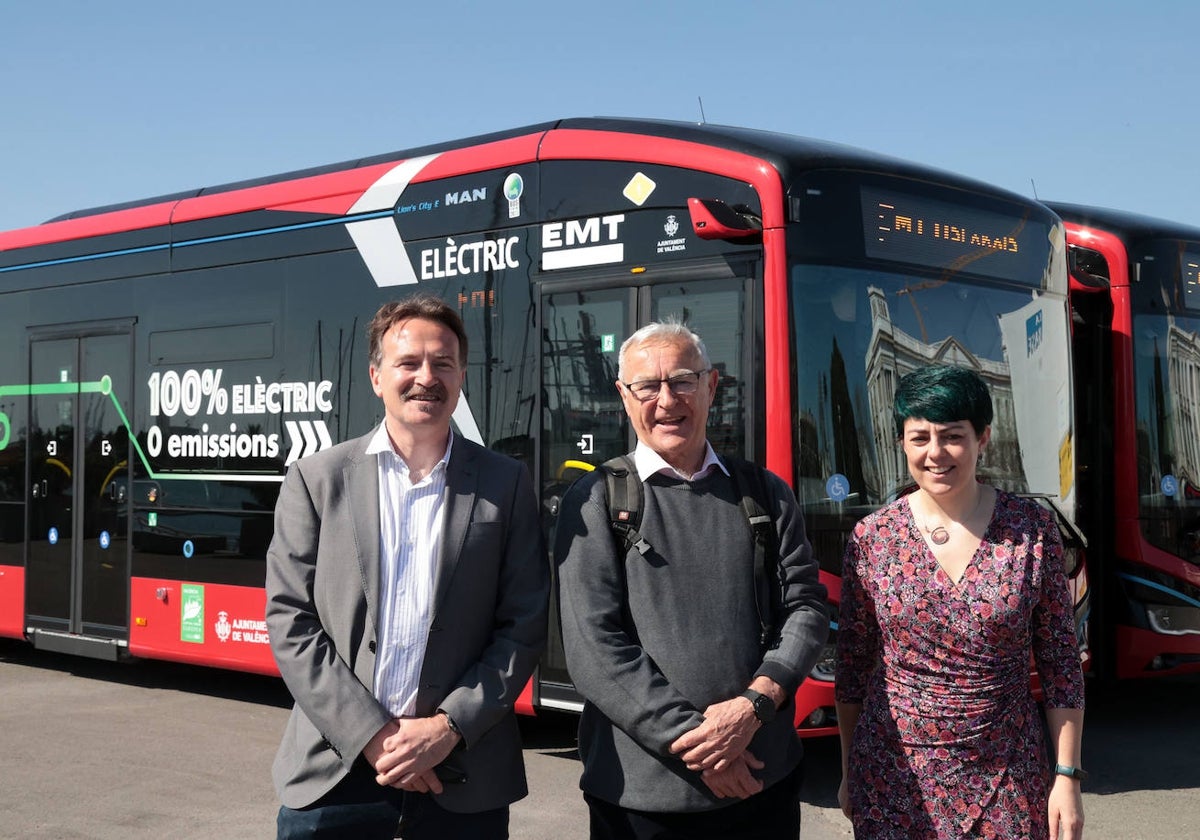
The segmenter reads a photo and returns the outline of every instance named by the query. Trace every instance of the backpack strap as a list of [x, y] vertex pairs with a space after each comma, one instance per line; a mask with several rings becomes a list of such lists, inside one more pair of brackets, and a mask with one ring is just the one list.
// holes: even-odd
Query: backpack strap
[[[744, 459], [725, 457], [721, 459], [729, 473], [735, 494], [740, 497], [740, 506], [752, 531], [754, 548], [755, 597], [760, 626], [760, 641], [764, 650], [777, 646], [779, 641], [775, 618], [781, 610], [776, 606], [782, 602], [781, 585], [778, 576], [778, 542], [774, 521], [765, 508], [768, 495], [762, 468]], [[627, 454], [609, 460], [599, 466], [604, 481], [611, 529], [620, 539], [623, 556], [634, 548], [644, 557], [652, 547], [639, 531], [642, 515], [644, 489], [632, 457]]]
[[782, 599], [781, 584], [778, 578], [778, 541], [774, 521], [763, 505], [768, 497], [762, 468], [751, 462], [738, 458], [722, 458], [729, 471], [735, 493], [740, 496], [740, 504], [753, 532], [755, 595], [761, 633], [760, 642], [764, 650], [776, 647], [779, 642], [776, 620]]
[[652, 548], [639, 531], [642, 515], [643, 487], [632, 458], [627, 454], [605, 461], [599, 468], [604, 478], [611, 529], [622, 539], [622, 557], [633, 547], [644, 557]]

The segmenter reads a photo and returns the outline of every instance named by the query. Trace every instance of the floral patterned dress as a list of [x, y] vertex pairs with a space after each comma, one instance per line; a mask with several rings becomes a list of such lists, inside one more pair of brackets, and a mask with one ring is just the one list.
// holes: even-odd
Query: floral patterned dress
[[1048, 835], [1047, 802], [1050, 778], [1041, 719], [1030, 690], [1031, 654], [1050, 708], [1083, 708], [1084, 691], [1070, 595], [1063, 568], [1061, 538], [1051, 513], [1034, 502], [998, 490], [993, 518], [957, 585], [941, 568], [920, 533], [906, 497], [866, 517], [856, 526], [844, 558], [838, 638], [837, 700], [863, 706], [850, 748], [848, 784], [856, 838], [1044, 838]]

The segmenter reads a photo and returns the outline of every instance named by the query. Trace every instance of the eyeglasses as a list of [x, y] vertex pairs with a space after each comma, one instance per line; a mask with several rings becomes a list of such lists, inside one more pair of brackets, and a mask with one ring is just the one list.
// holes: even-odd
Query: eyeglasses
[[679, 373], [667, 379], [658, 379], [642, 380], [631, 383], [622, 383], [627, 390], [639, 401], [646, 402], [657, 398], [661, 392], [662, 384], [666, 385], [674, 396], [688, 396], [694, 394], [697, 390], [700, 377], [712, 369], [708, 368], [698, 371], [690, 371]]

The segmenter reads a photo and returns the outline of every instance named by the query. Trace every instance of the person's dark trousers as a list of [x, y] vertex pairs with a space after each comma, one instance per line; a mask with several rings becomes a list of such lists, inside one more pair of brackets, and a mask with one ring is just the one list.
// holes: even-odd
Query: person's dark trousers
[[380, 786], [374, 782], [373, 772], [361, 761], [339, 784], [315, 803], [303, 809], [280, 808], [277, 819], [277, 840], [394, 840], [508, 840], [509, 811], [508, 807], [477, 813], [454, 813], [440, 807], [430, 794], [417, 794]]
[[800, 792], [803, 775], [801, 764], [792, 773], [771, 787], [752, 797], [718, 809], [686, 813], [667, 813], [630, 810], [585, 794], [590, 816], [590, 839], [598, 840], [794, 840], [800, 836]]

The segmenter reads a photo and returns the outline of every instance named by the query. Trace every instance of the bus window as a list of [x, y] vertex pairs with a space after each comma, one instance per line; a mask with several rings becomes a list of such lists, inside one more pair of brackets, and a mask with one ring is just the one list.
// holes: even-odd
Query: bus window
[[703, 339], [711, 363], [720, 373], [715, 398], [709, 414], [708, 437], [717, 453], [754, 458], [747, 446], [752, 430], [745, 419], [754, 415], [746, 410], [754, 388], [746, 362], [745, 348], [748, 338], [745, 281], [739, 278], [726, 280], [708, 280], [665, 283], [651, 287], [651, 308], [655, 320], [674, 319], [686, 324]]

